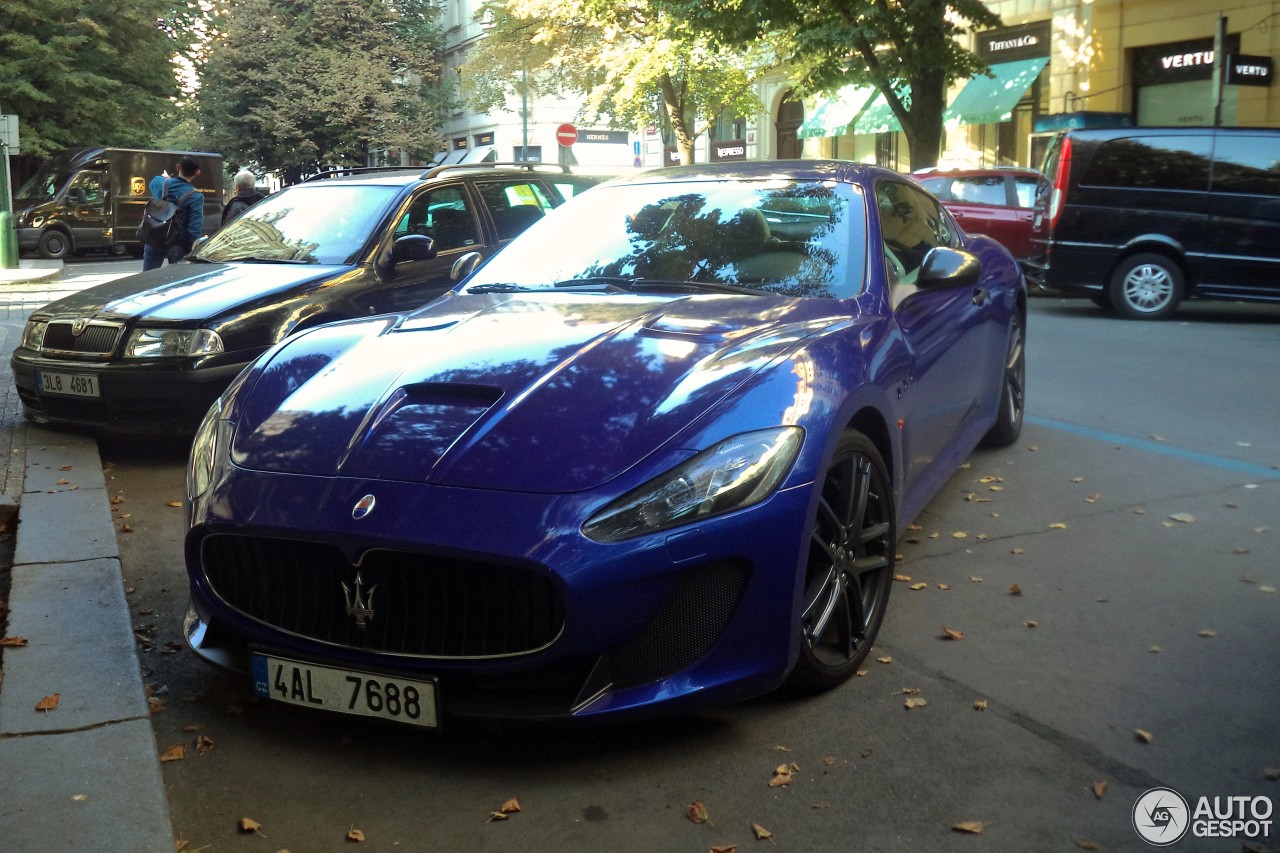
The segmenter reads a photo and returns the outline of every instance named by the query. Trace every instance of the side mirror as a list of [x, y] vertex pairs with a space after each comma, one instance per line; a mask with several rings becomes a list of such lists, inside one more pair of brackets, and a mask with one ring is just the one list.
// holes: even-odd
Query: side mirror
[[68, 204], [73, 205], [82, 205], [86, 203], [86, 197], [83, 189], [76, 187], [68, 190], [65, 199]]
[[922, 290], [971, 286], [978, 281], [981, 271], [981, 265], [977, 257], [968, 252], [947, 247], [935, 247], [926, 254], [914, 284]]
[[482, 255], [478, 252], [473, 251], [465, 254], [457, 259], [451, 268], [450, 277], [455, 284], [470, 275], [480, 264], [483, 259]]
[[390, 261], [392, 265], [404, 262], [430, 260], [436, 256], [435, 240], [431, 236], [411, 234], [398, 237], [393, 244]]

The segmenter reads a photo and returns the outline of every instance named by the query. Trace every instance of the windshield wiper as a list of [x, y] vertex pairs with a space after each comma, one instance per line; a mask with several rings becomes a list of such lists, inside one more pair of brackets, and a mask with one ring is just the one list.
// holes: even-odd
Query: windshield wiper
[[557, 289], [603, 287], [608, 290], [616, 290], [628, 292], [658, 291], [672, 291], [695, 292], [706, 291], [741, 294], [756, 294], [760, 292], [753, 288], [727, 284], [707, 282], [648, 279], [641, 277], [609, 276], [588, 276], [581, 278], [561, 281], [554, 284]]
[[465, 288], [462, 293], [504, 293], [525, 292], [534, 290], [536, 289], [512, 283], [492, 283], [490, 284], [479, 284]]
[[248, 256], [244, 257], [229, 258], [226, 262], [241, 263], [275, 263], [309, 265], [315, 263], [311, 260], [269, 257]]

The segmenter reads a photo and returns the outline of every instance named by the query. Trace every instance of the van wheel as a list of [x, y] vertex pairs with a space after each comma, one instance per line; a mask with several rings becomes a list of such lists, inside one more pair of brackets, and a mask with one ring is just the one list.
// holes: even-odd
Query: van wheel
[[71, 243], [69, 237], [60, 231], [51, 230], [43, 232], [38, 243], [38, 252], [43, 259], [57, 260], [64, 259], [71, 254]]
[[107, 251], [108, 255], [115, 257], [122, 257], [128, 253], [128, 246], [120, 243], [113, 243], [108, 246]]
[[1181, 270], [1168, 256], [1152, 253], [1142, 253], [1126, 258], [1116, 270], [1110, 284], [1111, 305], [1121, 316], [1131, 319], [1163, 319], [1173, 314], [1184, 295], [1184, 278]]

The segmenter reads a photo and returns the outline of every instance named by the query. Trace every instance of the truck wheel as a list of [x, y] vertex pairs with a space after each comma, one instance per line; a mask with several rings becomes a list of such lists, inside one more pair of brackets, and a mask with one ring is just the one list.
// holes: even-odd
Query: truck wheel
[[129, 251], [127, 246], [125, 244], [117, 243], [113, 243], [108, 246], [107, 252], [111, 257], [122, 257]]
[[51, 230], [43, 232], [38, 243], [38, 252], [43, 259], [58, 260], [64, 259], [70, 255], [72, 250], [70, 238], [61, 231]]

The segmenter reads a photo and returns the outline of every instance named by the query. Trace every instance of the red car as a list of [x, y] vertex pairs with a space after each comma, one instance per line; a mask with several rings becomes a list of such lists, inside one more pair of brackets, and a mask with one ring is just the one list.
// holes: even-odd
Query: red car
[[967, 232], [987, 235], [1005, 245], [1020, 263], [1031, 257], [1032, 210], [1038, 187], [1047, 182], [1041, 173], [1030, 168], [1002, 168], [946, 171], [936, 170], [914, 174], [916, 179], [939, 199]]

